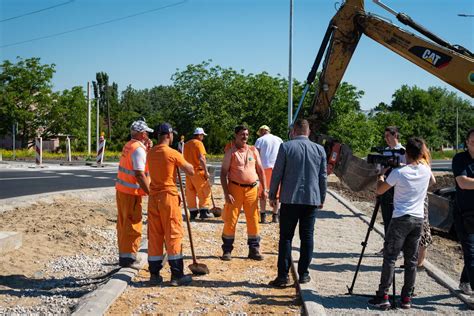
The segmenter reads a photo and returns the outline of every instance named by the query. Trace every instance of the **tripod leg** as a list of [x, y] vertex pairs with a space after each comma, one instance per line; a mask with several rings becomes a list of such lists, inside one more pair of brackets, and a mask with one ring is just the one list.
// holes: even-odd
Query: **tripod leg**
[[392, 304], [392, 309], [396, 309], [396, 281], [395, 283], [396, 272], [394, 268], [393, 275], [393, 287]]
[[348, 294], [352, 295], [355, 283], [360, 267], [363, 256], [365, 252], [365, 247], [366, 249], [368, 238], [369, 240], [370, 233], [373, 229], [376, 219], [377, 215], [380, 205], [380, 201], [379, 197], [377, 197], [376, 202], [369, 226], [366, 235], [365, 240], [360, 244], [363, 246], [359, 259], [355, 273], [353, 279], [351, 286], [352, 287], [348, 287]]

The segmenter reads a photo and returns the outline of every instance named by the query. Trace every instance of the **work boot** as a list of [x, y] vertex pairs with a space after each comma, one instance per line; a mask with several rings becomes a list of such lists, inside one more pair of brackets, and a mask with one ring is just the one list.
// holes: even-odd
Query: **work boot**
[[221, 258], [221, 260], [226, 261], [230, 261], [231, 259], [231, 252], [229, 251], [225, 252], [224, 252]]
[[259, 248], [249, 248], [249, 251], [248, 258], [254, 260], [261, 261], [263, 260], [263, 256], [260, 253]]
[[289, 278], [287, 277], [277, 277], [277, 278], [269, 282], [269, 285], [273, 287], [280, 288], [284, 288], [289, 286], [290, 284]]
[[196, 220], [197, 216], [199, 211], [197, 210], [191, 210], [190, 213], [190, 220], [192, 221]]
[[170, 285], [175, 286], [182, 286], [190, 284], [192, 281], [192, 277], [189, 275], [184, 275], [180, 277], [176, 277], [172, 276], [171, 278]]
[[266, 219], [266, 214], [265, 212], [261, 212], [260, 215], [260, 223], [264, 224]]
[[204, 219], [211, 218], [214, 216], [208, 212], [210, 211], [206, 208], [204, 208], [199, 210], [200, 216], [199, 214], [200, 218], [200, 219]]
[[154, 273], [150, 274], [150, 278], [148, 283], [150, 286], [154, 286], [159, 285], [163, 282], [163, 278], [158, 274], [152, 274]]
[[272, 214], [272, 223], [279, 223], [279, 215], [277, 214]]

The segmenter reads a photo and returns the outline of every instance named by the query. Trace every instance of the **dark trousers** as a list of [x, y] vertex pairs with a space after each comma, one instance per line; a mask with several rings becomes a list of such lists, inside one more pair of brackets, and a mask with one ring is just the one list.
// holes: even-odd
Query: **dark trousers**
[[300, 257], [298, 263], [298, 273], [300, 277], [304, 276], [309, 274], [309, 268], [312, 258], [314, 242], [313, 243], [314, 232], [314, 228], [316, 217], [316, 206], [308, 205], [286, 204], [281, 203], [280, 212], [280, 225], [278, 263], [278, 277], [287, 279], [292, 260], [291, 256], [292, 244], [292, 240], [299, 220], [299, 233], [301, 242], [300, 253]]
[[461, 244], [463, 252], [464, 265], [461, 276], [460, 281], [462, 283], [469, 283], [474, 290], [474, 234], [466, 231], [464, 223], [463, 218], [460, 211], [456, 207], [453, 213], [454, 219], [455, 229], [459, 240]]
[[390, 222], [392, 218], [394, 207], [393, 203], [394, 195], [394, 188], [391, 188], [382, 195], [380, 197], [380, 204], [384, 226], [384, 233], [387, 234], [388, 229]]
[[384, 248], [383, 262], [381, 278], [379, 288], [376, 295], [381, 296], [387, 294], [392, 283], [396, 260], [401, 250], [403, 250], [404, 258], [404, 285], [401, 292], [401, 297], [410, 297], [413, 293], [416, 276], [416, 270], [418, 258], [418, 251], [419, 241], [421, 237], [423, 223], [424, 219], [406, 215], [398, 218], [392, 218], [385, 237]]

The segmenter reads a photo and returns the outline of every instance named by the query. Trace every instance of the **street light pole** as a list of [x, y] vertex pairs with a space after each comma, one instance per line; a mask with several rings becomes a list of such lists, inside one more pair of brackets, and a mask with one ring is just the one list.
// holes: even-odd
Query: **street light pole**
[[288, 91], [288, 127], [292, 124], [293, 118], [293, 96], [292, 73], [292, 56], [293, 34], [293, 0], [290, 0], [290, 10], [289, 33], [289, 73], [288, 78], [289, 82]]
[[92, 155], [91, 154], [91, 103], [90, 82], [87, 82], [87, 102], [88, 106], [87, 119], [87, 148], [88, 156]]

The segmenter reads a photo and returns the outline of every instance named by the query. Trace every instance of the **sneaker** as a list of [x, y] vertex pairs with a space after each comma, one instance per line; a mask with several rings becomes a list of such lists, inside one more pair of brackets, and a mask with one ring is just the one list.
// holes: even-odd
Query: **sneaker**
[[368, 302], [369, 305], [383, 310], [386, 310], [390, 308], [389, 296], [386, 294], [383, 296], [375, 296], [371, 299]]
[[269, 285], [273, 287], [280, 288], [284, 288], [289, 286], [289, 279], [288, 277], [284, 278], [280, 277], [278, 277], [273, 280], [269, 282]]
[[461, 282], [459, 285], [459, 290], [460, 288], [461, 292], [467, 295], [473, 295], [473, 291], [472, 290], [469, 282]]
[[170, 283], [173, 286], [181, 286], [190, 284], [192, 281], [192, 277], [189, 275], [183, 275], [182, 277], [178, 278], [172, 277]]
[[279, 215], [277, 214], [272, 214], [272, 223], [279, 223]]
[[309, 274], [308, 275], [304, 275], [299, 277], [299, 283], [301, 284], [305, 284], [310, 282], [311, 280], [311, 278]]
[[221, 258], [221, 260], [226, 261], [230, 261], [231, 259], [231, 252], [224, 252]]
[[197, 216], [199, 212], [198, 210], [192, 210], [194, 211], [190, 211], [190, 220], [192, 221], [196, 220]]
[[409, 297], [402, 297], [401, 301], [400, 302], [400, 307], [403, 309], [410, 309], [411, 307], [411, 298]]
[[163, 282], [163, 278], [158, 274], [150, 274], [149, 285], [154, 286], [161, 284]]
[[259, 249], [257, 248], [249, 248], [249, 251], [248, 258], [254, 260], [261, 261], [263, 260], [263, 256], [260, 253]]
[[200, 219], [204, 219], [213, 218], [214, 217], [212, 213], [211, 212], [210, 214], [208, 209], [200, 209], [199, 212], [199, 217]]

